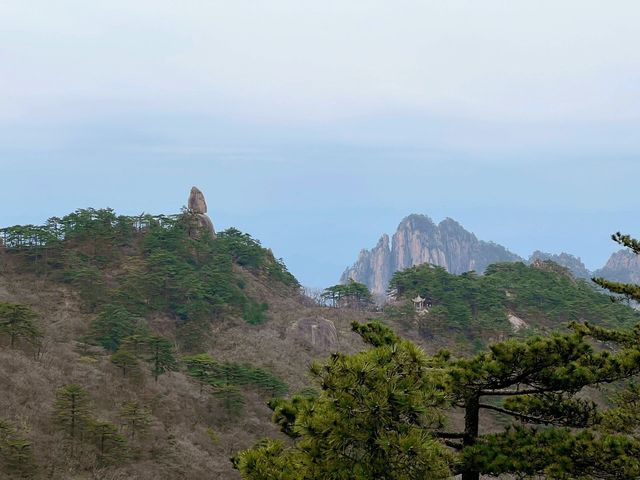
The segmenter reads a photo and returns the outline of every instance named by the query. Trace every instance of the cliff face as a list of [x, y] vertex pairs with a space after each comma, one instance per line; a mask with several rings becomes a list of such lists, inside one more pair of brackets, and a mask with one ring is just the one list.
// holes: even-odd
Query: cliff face
[[401, 222], [390, 243], [388, 235], [383, 235], [374, 249], [361, 251], [356, 263], [345, 271], [341, 278], [341, 282], [346, 282], [351, 278], [368, 286], [374, 295], [384, 295], [393, 272], [417, 265], [427, 263], [443, 267], [451, 273], [457, 274], [472, 270], [481, 272], [492, 263], [507, 261], [522, 261], [520, 257], [510, 252], [500, 245], [479, 240], [454, 220], [447, 218], [437, 225], [427, 216], [414, 214], [407, 217]]
[[605, 278], [609, 280], [627, 283], [640, 283], [640, 255], [636, 255], [629, 250], [624, 249], [617, 252], [613, 253], [603, 268], [594, 272], [594, 276]]
[[367, 285], [372, 292], [385, 292], [387, 284], [393, 273], [391, 258], [391, 253], [389, 237], [387, 234], [383, 234], [375, 247], [370, 250], [361, 250], [357, 260], [351, 268], [344, 272], [341, 278], [341, 283], [347, 283], [351, 278]]

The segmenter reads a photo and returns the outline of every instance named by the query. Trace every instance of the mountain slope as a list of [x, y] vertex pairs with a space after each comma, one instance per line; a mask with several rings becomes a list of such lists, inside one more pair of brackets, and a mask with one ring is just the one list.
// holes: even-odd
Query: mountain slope
[[[238, 479], [228, 458], [266, 436], [277, 436], [265, 402], [283, 387], [295, 391], [308, 387], [307, 366], [334, 350], [353, 352], [362, 344], [350, 330], [351, 320], [364, 320], [365, 314], [318, 307], [300, 294], [295, 280], [272, 254], [249, 236], [233, 229], [218, 233], [217, 238], [193, 233], [185, 215], [148, 217], [141, 227], [134, 218], [119, 216], [109, 210], [86, 209], [54, 220], [43, 226], [17, 226], [2, 230], [5, 245], [0, 248], [0, 303], [25, 305], [37, 313], [38, 342], [17, 341], [12, 348], [7, 337], [0, 332], [0, 420], [16, 427], [31, 447], [36, 478], [66, 479]], [[80, 438], [71, 439], [54, 421], [55, 393], [68, 384], [78, 384], [89, 396], [90, 419]], [[134, 357], [127, 372], [113, 361], [133, 339], [158, 338], [168, 341], [178, 362], [177, 370], [163, 373], [154, 382], [153, 361], [146, 350]], [[126, 441], [126, 455], [117, 459], [102, 454], [94, 436], [94, 425], [113, 427]], [[224, 374], [202, 384], [184, 367], [184, 357], [203, 352], [215, 360], [215, 368]], [[122, 416], [123, 407], [135, 401], [149, 414], [150, 425], [147, 434], [130, 437]], [[9, 475], [0, 457], [0, 478]]]

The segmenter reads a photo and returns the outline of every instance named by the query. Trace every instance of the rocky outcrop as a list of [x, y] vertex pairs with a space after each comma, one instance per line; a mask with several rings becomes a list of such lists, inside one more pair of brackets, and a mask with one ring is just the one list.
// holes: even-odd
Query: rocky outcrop
[[547, 261], [551, 261], [569, 270], [574, 277], [587, 279], [591, 278], [592, 274], [586, 267], [579, 257], [567, 253], [553, 254], [536, 250], [529, 258], [528, 263], [533, 264], [536, 260]]
[[509, 312], [508, 316], [508, 320], [511, 325], [514, 332], [517, 332], [523, 329], [528, 327], [528, 324], [522, 319], [515, 315]]
[[333, 322], [322, 317], [318, 316], [313, 316], [299, 319], [290, 326], [287, 331], [287, 337], [292, 338], [311, 347], [315, 350], [326, 352], [330, 352], [336, 350], [338, 346], [338, 336], [336, 328]]
[[372, 292], [379, 297], [385, 294], [393, 272], [413, 266], [428, 263], [443, 267], [450, 272], [457, 274], [473, 270], [481, 272], [490, 264], [503, 261], [522, 261], [520, 257], [510, 252], [503, 247], [494, 243], [478, 240], [475, 235], [467, 231], [457, 222], [448, 217], [437, 225], [427, 216], [414, 214], [407, 217], [401, 222], [391, 242], [386, 234], [382, 236], [378, 243], [373, 249], [361, 251], [356, 263], [345, 271], [340, 279], [344, 284], [351, 279], [366, 284]]
[[195, 186], [191, 188], [191, 189], [188, 201], [188, 212], [193, 215], [197, 223], [196, 228], [190, 234], [197, 236], [203, 232], [215, 238], [216, 235], [213, 223], [209, 216], [207, 214], [207, 205], [203, 193]]
[[624, 249], [613, 253], [603, 268], [594, 272], [594, 276], [604, 278], [613, 281], [640, 284], [640, 255], [636, 255], [628, 249]]

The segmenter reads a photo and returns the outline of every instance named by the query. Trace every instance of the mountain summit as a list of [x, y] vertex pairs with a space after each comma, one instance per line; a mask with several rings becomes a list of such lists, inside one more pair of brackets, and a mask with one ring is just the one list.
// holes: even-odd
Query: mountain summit
[[640, 260], [633, 253], [626, 250], [620, 250], [613, 253], [603, 268], [595, 271], [593, 276], [602, 277], [614, 281], [630, 283], [640, 283]]
[[567, 269], [575, 278], [590, 279], [594, 276], [629, 283], [640, 283], [640, 259], [632, 253], [624, 250], [613, 253], [604, 268], [591, 272], [578, 257], [567, 253], [553, 254], [536, 250], [526, 260], [497, 243], [480, 240], [453, 219], [447, 218], [436, 224], [427, 215], [413, 214], [403, 219], [390, 240], [388, 234], [383, 234], [375, 247], [370, 250], [362, 249], [355, 263], [344, 271], [340, 279], [340, 283], [346, 283], [351, 279], [367, 285], [373, 294], [379, 297], [385, 295], [391, 278], [395, 272], [426, 263], [442, 267], [449, 273], [458, 274], [470, 271], [481, 273], [491, 264], [501, 262], [522, 262], [526, 264], [533, 264], [537, 261], [551, 261]]
[[383, 234], [375, 247], [370, 250], [362, 250], [356, 262], [342, 274], [341, 283], [351, 279], [366, 284], [374, 294], [379, 296], [385, 293], [390, 279], [394, 272], [413, 266], [428, 263], [443, 267], [451, 273], [457, 274], [473, 270], [483, 272], [488, 265], [498, 262], [513, 261], [522, 261], [523, 259], [500, 245], [480, 240], [472, 233], [463, 228], [460, 224], [451, 218], [447, 218], [436, 225], [427, 215], [412, 214], [402, 220], [391, 240], [387, 234]]

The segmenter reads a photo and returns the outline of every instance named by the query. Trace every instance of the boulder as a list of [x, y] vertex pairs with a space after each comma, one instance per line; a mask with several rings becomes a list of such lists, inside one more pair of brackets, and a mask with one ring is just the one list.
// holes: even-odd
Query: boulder
[[338, 336], [336, 328], [333, 322], [322, 317], [316, 316], [302, 318], [293, 323], [287, 330], [287, 338], [293, 338], [312, 347], [313, 349], [324, 352], [335, 351], [338, 347]]

